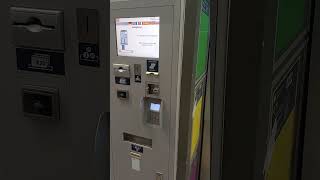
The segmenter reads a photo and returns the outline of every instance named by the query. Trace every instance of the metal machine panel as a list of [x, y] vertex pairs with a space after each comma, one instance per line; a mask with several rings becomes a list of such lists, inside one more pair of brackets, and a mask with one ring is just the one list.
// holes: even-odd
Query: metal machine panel
[[110, 36], [110, 74], [111, 90], [110, 94], [111, 100], [111, 136], [112, 180], [135, 179], [177, 180], [189, 178], [194, 179], [198, 176], [202, 136], [202, 124], [204, 106], [209, 40], [209, 0], [186, 0], [147, 1], [137, 0], [135, 1], [111, 1]]
[[[82, 66], [79, 62], [78, 53], [78, 43], [87, 40], [78, 38], [77, 13], [77, 8], [89, 7], [97, 11], [100, 19], [93, 23], [100, 25], [96, 35], [99, 39], [99, 48], [105, 50], [99, 54], [101, 59], [107, 59], [109, 46], [108, 35], [108, 21], [106, 9], [107, 4], [103, 0], [89, 1], [83, 0], [79, 1], [49, 0], [39, 1], [20, 0], [16, 1], [0, 1], [0, 18], [3, 23], [0, 36], [2, 41], [1, 46], [4, 61], [0, 69], [2, 74], [1, 82], [7, 82], [1, 89], [1, 99], [0, 106], [5, 108], [1, 109], [1, 139], [3, 147], [0, 151], [0, 178], [9, 180], [24, 179], [28, 180], [53, 179], [67, 180], [74, 179], [107, 179], [108, 175], [107, 158], [101, 153], [97, 161], [97, 155], [102, 149], [107, 153], [108, 134], [107, 113], [109, 104], [108, 71], [108, 63], [101, 61], [99, 67], [92, 67]], [[36, 17], [39, 21], [28, 21], [30, 17]], [[105, 170], [101, 171], [102, 164]], [[94, 27], [88, 26], [89, 30]]]
[[[136, 179], [155, 179], [157, 174], [160, 173], [163, 179], [169, 179], [169, 153], [173, 153], [169, 147], [171, 138], [170, 132], [171, 128], [170, 123], [175, 120], [170, 118], [171, 108], [171, 93], [175, 88], [172, 89], [171, 82], [172, 77], [171, 70], [173, 61], [176, 61], [172, 58], [173, 20], [173, 6], [166, 6], [164, 7], [123, 9], [111, 11], [110, 28], [110, 42], [111, 66], [110, 73], [111, 89], [110, 93], [111, 101], [111, 138], [113, 178], [115, 180], [119, 180], [131, 178]], [[127, 18], [129, 17], [133, 18], [140, 17], [160, 17], [160, 39], [159, 58], [137, 57], [128, 57], [117, 55], [116, 24], [117, 18]], [[156, 109], [159, 105], [160, 117], [161, 123], [157, 123], [146, 121], [149, 108]], [[136, 75], [133, 74], [135, 65], [141, 67], [141, 81], [135, 81]], [[118, 93], [126, 90], [128, 98], [119, 98]], [[142, 149], [143, 147], [143, 153], [134, 151], [131, 145], [135, 145]], [[128, 39], [129, 45], [133, 41], [129, 31]], [[144, 139], [148, 139], [153, 143], [144, 143]], [[150, 59], [159, 64], [149, 64]], [[158, 66], [157, 70], [150, 70], [150, 66], [154, 68]], [[151, 107], [152, 103], [159, 104]], [[157, 114], [152, 113], [151, 116], [157, 116]], [[156, 73], [151, 71], [158, 71]]]

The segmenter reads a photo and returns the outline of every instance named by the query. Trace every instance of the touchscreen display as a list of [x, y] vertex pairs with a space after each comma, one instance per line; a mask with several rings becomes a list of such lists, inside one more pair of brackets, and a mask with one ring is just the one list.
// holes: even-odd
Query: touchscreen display
[[160, 24], [160, 17], [138, 17], [134, 18], [117, 18], [116, 21], [117, 50], [118, 56], [136, 57], [153, 58], [159, 58]]

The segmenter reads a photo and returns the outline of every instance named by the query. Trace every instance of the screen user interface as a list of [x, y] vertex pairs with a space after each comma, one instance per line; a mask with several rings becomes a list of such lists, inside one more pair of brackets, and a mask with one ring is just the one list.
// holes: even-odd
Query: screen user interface
[[160, 112], [160, 104], [155, 103], [151, 103], [150, 106], [150, 110], [156, 112]]
[[136, 57], [153, 58], [159, 58], [160, 24], [160, 17], [138, 17], [134, 18], [117, 18], [116, 21], [117, 50], [118, 56]]

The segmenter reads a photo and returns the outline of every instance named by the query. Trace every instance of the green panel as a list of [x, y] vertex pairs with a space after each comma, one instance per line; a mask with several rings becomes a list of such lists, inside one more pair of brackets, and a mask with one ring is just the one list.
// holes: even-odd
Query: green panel
[[202, 75], [206, 73], [207, 67], [207, 62], [209, 35], [209, 31], [210, 21], [209, 17], [208, 0], [203, 0], [202, 7], [202, 9], [200, 17], [200, 24], [199, 29], [198, 46], [197, 56], [196, 73], [196, 80], [198, 81], [202, 76]]
[[305, 24], [305, 9], [306, 7], [305, 0], [279, 0], [278, 15], [277, 31], [276, 48], [276, 54], [278, 55], [288, 48], [292, 42], [303, 29]]
[[201, 153], [202, 131], [204, 111], [204, 99], [206, 84], [206, 77], [208, 60], [209, 34], [210, 19], [209, 16], [209, 0], [198, 0], [201, 1], [201, 6], [199, 28], [198, 40], [197, 49], [196, 64], [195, 71], [196, 81], [194, 85], [195, 97], [193, 106], [192, 125], [192, 130], [191, 128], [192, 135], [190, 140], [191, 144], [189, 148], [190, 148], [190, 153], [189, 157], [190, 159], [190, 163], [189, 167], [190, 169], [189, 180], [199, 180], [200, 176], [200, 165]]

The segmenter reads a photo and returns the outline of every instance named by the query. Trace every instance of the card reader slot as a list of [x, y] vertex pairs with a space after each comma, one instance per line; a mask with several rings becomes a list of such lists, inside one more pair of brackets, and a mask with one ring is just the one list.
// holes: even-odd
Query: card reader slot
[[141, 137], [134, 135], [126, 133], [123, 133], [123, 137], [124, 141], [135, 144], [143, 146], [148, 148], [152, 148], [152, 139], [148, 139], [148, 138]]
[[48, 31], [55, 30], [56, 28], [55, 26], [51, 25], [44, 25], [41, 21], [41, 20], [35, 17], [30, 17], [27, 22], [13, 22], [13, 26], [18, 27], [24, 28], [29, 31], [32, 32], [36, 33], [37, 32], [41, 32], [46, 30]]

